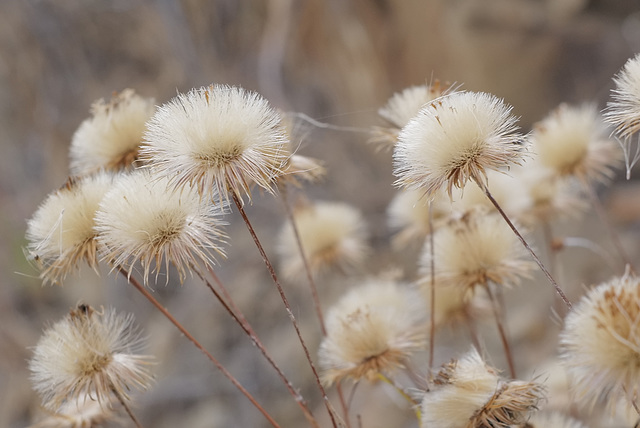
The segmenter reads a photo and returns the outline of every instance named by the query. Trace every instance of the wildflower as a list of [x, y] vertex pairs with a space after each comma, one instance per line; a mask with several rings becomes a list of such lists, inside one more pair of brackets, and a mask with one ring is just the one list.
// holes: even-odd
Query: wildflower
[[85, 175], [93, 173], [100, 169], [116, 170], [132, 165], [138, 156], [138, 152], [145, 129], [145, 124], [155, 111], [155, 100], [151, 98], [144, 98], [138, 95], [131, 89], [126, 89], [120, 93], [115, 93], [108, 103], [101, 99], [94, 103], [91, 108], [92, 117], [85, 120], [80, 126], [72, 138], [70, 152], [70, 165], [71, 173], [75, 175]]
[[77, 268], [78, 261], [85, 260], [96, 272], [98, 264], [96, 234], [94, 227], [94, 215], [103, 196], [112, 187], [113, 177], [110, 173], [101, 172], [95, 175], [79, 179], [70, 179], [65, 186], [51, 193], [40, 206], [28, 222], [26, 236], [29, 243], [27, 247], [29, 257], [37, 262], [42, 268], [41, 277], [46, 282], [57, 282], [64, 279], [68, 273]]
[[222, 85], [211, 85], [182, 94], [160, 107], [148, 123], [148, 131], [145, 135], [146, 144], [141, 148], [141, 154], [159, 174], [167, 177], [176, 188], [188, 183], [202, 195], [209, 197], [215, 194], [228, 199], [229, 191], [240, 197], [243, 192], [250, 196], [250, 184], [254, 183], [270, 192], [274, 180], [283, 173], [287, 157], [287, 136], [279, 114], [258, 94], [241, 88]]
[[414, 292], [390, 280], [379, 279], [367, 283], [348, 292], [328, 311], [326, 318], [327, 335], [321, 344], [319, 352], [319, 362], [323, 370], [322, 381], [328, 385], [346, 378], [375, 380], [378, 375], [392, 372], [403, 367], [412, 353], [425, 346], [424, 311], [421, 300], [416, 297]]
[[[167, 268], [170, 262], [177, 268], [182, 281], [185, 276], [185, 269], [200, 261], [207, 265], [213, 264], [212, 252], [223, 255], [220, 244], [224, 242], [225, 236], [221, 230], [222, 223], [219, 218], [223, 213], [223, 207], [214, 204], [211, 200], [200, 198], [196, 191], [187, 184], [179, 191], [169, 190], [169, 179], [152, 177], [148, 170], [138, 170], [130, 174], [122, 176], [105, 196], [96, 215], [96, 229], [99, 233], [98, 240], [104, 246], [103, 257], [116, 266], [131, 266], [139, 260], [144, 268], [144, 282], [148, 280], [153, 265], [156, 277], [163, 262]], [[217, 192], [211, 195], [217, 198]]]
[[79, 399], [88, 397], [105, 405], [112, 400], [112, 394], [116, 394], [122, 399], [129, 399], [127, 392], [132, 388], [147, 389], [152, 379], [147, 369], [150, 362], [150, 357], [136, 353], [144, 342], [134, 324], [132, 316], [117, 314], [112, 308], [98, 312], [89, 306], [81, 304], [64, 318], [45, 331], [34, 351], [34, 355], [29, 364], [35, 389], [42, 396], [44, 408], [54, 411], [67, 411], [70, 403], [76, 404]]
[[640, 281], [637, 277], [627, 274], [621, 277], [616, 277], [592, 289], [567, 316], [561, 338], [562, 359], [569, 374], [576, 397], [582, 403], [593, 406], [599, 399], [611, 403], [626, 395], [630, 403], [637, 397], [640, 378], [640, 334], [638, 330], [640, 315]]
[[[297, 207], [294, 213], [294, 220], [299, 233], [301, 244], [312, 272], [317, 273], [330, 267], [340, 270], [346, 270], [360, 264], [366, 255], [368, 248], [365, 241], [367, 235], [365, 222], [360, 212], [346, 203], [317, 202], [312, 204], [307, 204]], [[283, 274], [291, 279], [304, 274], [304, 261], [297, 245], [293, 227], [288, 221], [280, 232], [278, 248], [280, 255]]]
[[[491, 313], [491, 305], [486, 295], [481, 293], [476, 293], [470, 298], [466, 298], [465, 294], [460, 292], [458, 288], [454, 286], [447, 286], [445, 287], [439, 287], [435, 294], [434, 317], [434, 323], [436, 327], [448, 325], [453, 326], [470, 322], [475, 322], [480, 319], [485, 318]], [[431, 299], [429, 278], [424, 278], [419, 284], [421, 292], [425, 298], [427, 308], [431, 307], [430, 303]]]
[[519, 163], [525, 140], [523, 136], [517, 133], [516, 118], [511, 115], [511, 107], [506, 106], [501, 100], [489, 94], [469, 92], [456, 92], [437, 99], [428, 104], [401, 130], [394, 153], [396, 185], [422, 190], [429, 197], [446, 184], [447, 191], [450, 196], [454, 187], [462, 188], [468, 180], [486, 183], [486, 170], [497, 169]]
[[459, 360], [454, 360], [444, 365], [435, 378], [433, 388], [424, 394], [421, 405], [422, 415], [422, 426], [427, 427], [452, 428], [487, 428], [508, 426], [525, 422], [529, 414], [537, 409], [538, 403], [543, 399], [544, 389], [541, 385], [535, 383], [515, 380], [507, 381], [499, 377], [496, 370], [486, 365], [474, 347], [473, 349]]
[[39, 422], [29, 426], [28, 428], [84, 428], [100, 426], [106, 422], [115, 419], [116, 415], [112, 410], [103, 403], [95, 401], [92, 397], [86, 396], [81, 396], [77, 400], [65, 402], [56, 412], [52, 412], [49, 416]]
[[620, 72], [614, 79], [616, 86], [612, 91], [612, 101], [609, 102], [604, 116], [605, 121], [614, 126], [617, 134], [624, 140], [636, 133], [640, 130], [640, 53], [627, 61]]
[[537, 152], [540, 162], [553, 170], [560, 176], [572, 175], [584, 182], [593, 181], [605, 181], [613, 177], [613, 171], [619, 164], [621, 160], [621, 153], [617, 145], [607, 137], [607, 130], [594, 104], [587, 104], [577, 107], [561, 104], [543, 120], [535, 125], [531, 136], [533, 149]]

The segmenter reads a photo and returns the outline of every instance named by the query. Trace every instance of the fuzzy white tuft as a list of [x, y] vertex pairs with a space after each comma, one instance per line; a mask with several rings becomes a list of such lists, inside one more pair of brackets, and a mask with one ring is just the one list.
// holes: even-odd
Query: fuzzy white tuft
[[616, 86], [612, 91], [612, 100], [608, 104], [604, 117], [607, 122], [615, 127], [617, 133], [621, 138], [625, 139], [637, 133], [640, 129], [640, 53], [634, 57], [628, 60], [620, 72], [614, 79]]

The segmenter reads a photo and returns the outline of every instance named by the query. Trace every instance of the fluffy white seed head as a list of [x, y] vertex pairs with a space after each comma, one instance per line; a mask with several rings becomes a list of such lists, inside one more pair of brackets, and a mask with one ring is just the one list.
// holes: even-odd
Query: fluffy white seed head
[[[458, 287], [452, 286], [439, 287], [435, 290], [434, 323], [436, 328], [447, 327], [455, 327], [470, 322], [476, 322], [482, 319], [488, 318], [492, 313], [491, 305], [487, 295], [483, 290], [479, 290], [470, 297], [465, 295]], [[431, 293], [430, 278], [423, 278], [419, 283], [420, 289], [425, 300], [426, 304], [426, 308], [431, 309]]]
[[28, 257], [36, 262], [41, 269], [41, 277], [46, 282], [57, 282], [63, 280], [67, 274], [76, 269], [79, 261], [84, 260], [96, 271], [98, 263], [96, 235], [94, 217], [95, 213], [104, 194], [112, 187], [113, 177], [110, 173], [102, 172], [95, 175], [79, 179], [70, 179], [65, 186], [51, 193], [40, 206], [28, 222], [26, 237], [29, 242], [27, 247]]
[[155, 100], [150, 98], [144, 98], [138, 95], [131, 89], [126, 89], [120, 93], [114, 94], [110, 101], [98, 100], [91, 107], [92, 116], [84, 121], [77, 130], [72, 138], [70, 150], [70, 167], [72, 175], [85, 175], [94, 173], [99, 169], [117, 170], [122, 168], [131, 166], [137, 158], [140, 145], [146, 128], [145, 124], [155, 111]]
[[620, 165], [622, 158], [622, 153], [618, 145], [609, 139], [606, 127], [595, 104], [584, 104], [577, 107], [561, 104], [544, 119], [536, 124], [531, 137], [533, 149], [537, 154], [540, 162], [562, 176], [571, 175], [576, 177], [583, 181], [606, 181], [613, 177], [614, 169]]
[[[101, 426], [107, 422], [112, 421], [117, 419], [117, 414], [105, 403], [96, 402], [94, 397], [86, 396], [81, 396], [76, 400], [68, 401], [62, 404], [58, 410], [54, 412], [44, 419], [28, 427], [29, 428], [85, 428]], [[117, 400], [114, 397], [113, 401]]]
[[327, 336], [322, 341], [319, 352], [319, 363], [322, 370], [322, 380], [326, 385], [348, 378], [356, 380], [363, 378], [374, 381], [379, 373], [388, 374], [403, 367], [412, 353], [424, 347], [425, 343], [424, 307], [416, 291], [389, 280], [378, 279], [371, 281], [348, 292], [327, 312], [326, 319]]
[[129, 399], [128, 392], [133, 388], [145, 390], [153, 379], [148, 371], [150, 357], [137, 353], [143, 344], [143, 339], [134, 324], [132, 316], [118, 314], [112, 309], [104, 309], [101, 313], [86, 305], [80, 305], [64, 318], [46, 330], [37, 345], [29, 365], [35, 390], [41, 395], [44, 407], [55, 412], [62, 410], [65, 403], [76, 403], [81, 398], [91, 397], [91, 399], [106, 405], [111, 402], [114, 390], [124, 399]]
[[[152, 270], [158, 274], [163, 263], [168, 270], [169, 262], [176, 267], [180, 275], [180, 280], [184, 279], [186, 270], [200, 262], [210, 266], [214, 261], [214, 252], [223, 255], [221, 245], [225, 239], [220, 218], [224, 212], [223, 208], [208, 198], [201, 198], [195, 190], [186, 183], [180, 191], [170, 188], [168, 178], [153, 177], [148, 170], [138, 170], [133, 173], [121, 176], [114, 184], [113, 189], [106, 194], [96, 214], [96, 230], [99, 234], [98, 239], [103, 247], [102, 257], [115, 266], [129, 267], [140, 261], [144, 269], [143, 279], [147, 283]], [[213, 199], [217, 199], [217, 193], [212, 193]]]
[[146, 142], [141, 149], [141, 154], [159, 174], [166, 176], [176, 188], [188, 182], [202, 195], [209, 197], [218, 190], [223, 198], [228, 198], [228, 192], [250, 195], [250, 185], [254, 183], [270, 192], [274, 179], [282, 174], [287, 158], [287, 135], [279, 115], [261, 95], [240, 88], [221, 85], [211, 85], [179, 95], [160, 107], [148, 123], [148, 131], [145, 135]]
[[585, 295], [567, 316], [561, 338], [562, 359], [570, 377], [572, 388], [577, 400], [585, 405], [592, 406], [599, 400], [614, 403], [626, 394], [629, 399], [636, 397], [640, 380], [640, 290], [640, 279], [629, 274], [600, 284]]
[[[312, 273], [316, 274], [330, 268], [345, 271], [357, 266], [363, 261], [368, 252], [366, 223], [361, 213], [353, 207], [345, 203], [325, 202], [314, 202], [316, 203], [299, 206], [294, 213], [294, 220], [299, 233], [301, 243]], [[290, 278], [297, 278], [304, 275], [304, 261], [300, 253], [293, 228], [289, 221], [283, 227], [279, 236], [278, 248], [283, 275]]]
[[527, 424], [522, 425], [521, 428], [588, 428], [585, 424], [564, 414], [556, 412], [537, 412], [528, 420]]
[[604, 117], [607, 122], [615, 127], [615, 131], [621, 138], [625, 139], [637, 133], [640, 129], [640, 53], [627, 61], [620, 72], [614, 79], [616, 86], [612, 91], [612, 99], [608, 104]]
[[454, 187], [462, 188], [468, 180], [485, 182], [486, 171], [520, 163], [525, 141], [522, 135], [517, 133], [516, 118], [511, 113], [511, 108], [494, 96], [486, 93], [456, 92], [439, 98], [428, 104], [401, 130], [394, 152], [395, 174], [398, 178], [395, 185], [421, 189], [428, 196], [444, 186], [450, 195]]

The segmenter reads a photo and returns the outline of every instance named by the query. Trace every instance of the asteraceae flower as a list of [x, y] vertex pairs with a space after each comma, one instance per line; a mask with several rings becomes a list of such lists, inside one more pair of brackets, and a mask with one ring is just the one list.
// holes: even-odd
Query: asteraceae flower
[[486, 365], [474, 347], [473, 349], [459, 360], [454, 360], [444, 365], [435, 378], [433, 388], [424, 394], [421, 405], [422, 415], [422, 426], [427, 427], [450, 428], [482, 428], [505, 427], [525, 422], [529, 414], [537, 409], [538, 404], [544, 397], [544, 388], [537, 383], [514, 380], [508, 381], [500, 378], [496, 370]]
[[[185, 276], [185, 268], [200, 261], [207, 265], [213, 264], [213, 252], [223, 255], [221, 245], [224, 241], [225, 236], [221, 230], [222, 223], [219, 218], [224, 212], [223, 208], [215, 204], [209, 199], [200, 198], [196, 191], [186, 183], [182, 189], [174, 191], [168, 189], [169, 179], [153, 177], [147, 170], [138, 170], [130, 174], [120, 177], [114, 184], [113, 189], [106, 194], [96, 214], [96, 231], [99, 232], [98, 241], [104, 246], [103, 257], [115, 266], [131, 266], [139, 260], [144, 268], [143, 280], [147, 283], [153, 264], [156, 277], [164, 261], [166, 269], [171, 262], [177, 269], [182, 281]], [[217, 193], [212, 193], [213, 197], [217, 198]]]
[[516, 119], [511, 113], [511, 107], [505, 105], [503, 101], [490, 94], [469, 92], [456, 92], [441, 97], [424, 106], [416, 116], [401, 130], [394, 153], [396, 185], [422, 190], [428, 197], [445, 185], [449, 196], [454, 187], [462, 188], [468, 180], [486, 183], [486, 170], [497, 169], [519, 163], [525, 141], [524, 137], [517, 132]]
[[26, 236], [29, 243], [27, 248], [30, 258], [36, 261], [42, 268], [41, 277], [46, 282], [57, 282], [64, 279], [68, 273], [76, 269], [79, 261], [84, 260], [96, 271], [98, 266], [96, 234], [94, 227], [94, 215], [103, 196], [112, 186], [113, 177], [110, 173], [101, 172], [93, 176], [77, 179], [70, 179], [65, 186], [49, 195], [28, 222]]
[[640, 53], [627, 61], [620, 72], [614, 79], [616, 86], [612, 91], [612, 100], [608, 103], [604, 118], [607, 122], [615, 127], [616, 132], [623, 140], [640, 131]]
[[[299, 234], [302, 247], [312, 272], [316, 274], [330, 267], [340, 270], [347, 270], [360, 264], [368, 252], [368, 247], [365, 241], [367, 236], [365, 220], [359, 211], [345, 203], [317, 202], [299, 206], [295, 209], [294, 218]], [[280, 232], [278, 248], [283, 272], [286, 277], [293, 278], [298, 277], [304, 273], [304, 261], [298, 247], [292, 224], [288, 221]]]
[[129, 315], [121, 315], [110, 309], [99, 312], [86, 305], [80, 305], [64, 318], [45, 331], [34, 351], [34, 355], [29, 364], [35, 389], [42, 397], [44, 407], [53, 411], [64, 410], [66, 403], [77, 403], [78, 399], [90, 397], [97, 402], [107, 404], [112, 400], [112, 394], [117, 394], [123, 399], [129, 399], [128, 393], [132, 388], [145, 389], [149, 386], [152, 378], [147, 369], [150, 363], [150, 357], [136, 353], [143, 343], [140, 334], [133, 324], [133, 317]]
[[[448, 326], [452, 327], [469, 322], [475, 322], [489, 316], [492, 312], [491, 304], [486, 295], [481, 291], [468, 298], [456, 286], [447, 286], [438, 288], [435, 294], [434, 317], [434, 323], [436, 328]], [[419, 282], [420, 289], [425, 299], [427, 309], [431, 307], [431, 303], [430, 282], [428, 277]]]
[[577, 400], [592, 406], [600, 399], [612, 403], [625, 395], [631, 401], [637, 396], [640, 379], [640, 332], [638, 328], [640, 324], [640, 279], [628, 274], [621, 277], [616, 277], [595, 287], [586, 295], [580, 301], [566, 317], [564, 330], [561, 334], [561, 345], [563, 362], [569, 373]]
[[388, 280], [375, 280], [353, 289], [346, 294], [327, 312], [326, 321], [327, 335], [321, 344], [319, 352], [319, 362], [323, 371], [322, 378], [323, 382], [328, 385], [346, 378], [375, 380], [378, 374], [387, 374], [403, 367], [412, 353], [425, 346], [424, 309], [421, 301], [414, 291]]
[[97, 402], [94, 398], [87, 396], [82, 396], [75, 400], [65, 402], [57, 411], [53, 412], [47, 417], [39, 422], [29, 426], [28, 428], [87, 428], [100, 426], [106, 422], [116, 419], [116, 413], [104, 403]]
[[230, 191], [241, 197], [242, 192], [250, 196], [250, 184], [254, 183], [266, 190], [271, 191], [272, 182], [282, 174], [287, 158], [287, 136], [279, 115], [260, 94], [235, 87], [220, 85], [211, 85], [179, 95], [159, 108], [149, 122], [144, 144], [140, 153], [158, 173], [169, 178], [171, 183], [177, 187], [188, 183], [201, 194], [211, 198], [216, 191], [227, 200]]
[[151, 98], [144, 98], [138, 95], [131, 89], [126, 89], [120, 93], [115, 93], [108, 103], [102, 99], [95, 102], [91, 108], [92, 117], [85, 120], [76, 131], [71, 141], [70, 154], [70, 168], [73, 175], [84, 175], [96, 172], [99, 169], [117, 170], [126, 167], [131, 166], [138, 156], [138, 152], [145, 129], [145, 124], [155, 111], [155, 100]]
[[617, 144], [607, 137], [607, 129], [600, 116], [596, 104], [584, 104], [579, 107], [573, 107], [566, 104], [561, 104], [542, 121], [535, 124], [531, 138], [533, 150], [537, 152], [538, 158], [542, 164], [552, 169], [560, 176], [572, 175], [584, 182], [593, 180], [600, 181], [607, 181], [613, 177], [614, 170], [620, 163], [622, 159], [622, 154]]

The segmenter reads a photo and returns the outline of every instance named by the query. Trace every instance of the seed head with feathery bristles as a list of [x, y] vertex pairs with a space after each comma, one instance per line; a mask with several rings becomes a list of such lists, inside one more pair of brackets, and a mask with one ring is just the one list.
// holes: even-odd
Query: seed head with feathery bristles
[[616, 86], [612, 91], [612, 100], [608, 104], [604, 116], [605, 121], [614, 126], [617, 134], [623, 139], [628, 138], [640, 130], [640, 53], [634, 57], [629, 59], [625, 64], [620, 72], [614, 79]]
[[[130, 266], [140, 261], [144, 269], [143, 279], [147, 283], [153, 265], [157, 276], [163, 261], [167, 269], [170, 262], [176, 267], [182, 280], [190, 266], [202, 262], [206, 265], [210, 265], [214, 262], [213, 252], [223, 255], [221, 245], [226, 237], [221, 229], [223, 223], [220, 218], [224, 212], [224, 207], [218, 205], [210, 199], [201, 198], [189, 184], [184, 184], [182, 188], [174, 191], [169, 188], [169, 179], [154, 177], [146, 170], [138, 170], [130, 174], [121, 176], [114, 184], [113, 189], [106, 194], [96, 214], [96, 230], [99, 234], [98, 239], [104, 249], [101, 257], [116, 266]], [[210, 194], [217, 200], [217, 192]]]
[[192, 90], [186, 94], [181, 94], [160, 107], [148, 123], [148, 131], [145, 135], [146, 142], [141, 149], [141, 157], [150, 162], [152, 168], [158, 173], [167, 177], [176, 188], [188, 183], [202, 195], [210, 197], [215, 193], [226, 200], [230, 191], [241, 197], [244, 193], [250, 197], [250, 187], [253, 183], [270, 192], [274, 180], [283, 173], [287, 159], [287, 136], [280, 116], [263, 97], [256, 93], [247, 91], [241, 88], [222, 85], [212, 85]]
[[109, 102], [102, 100], [95, 102], [91, 108], [92, 117], [85, 120], [76, 131], [71, 141], [70, 154], [70, 168], [73, 175], [85, 175], [94, 173], [99, 169], [118, 170], [125, 167], [130, 167], [137, 158], [143, 135], [146, 129], [145, 124], [155, 111], [155, 100], [150, 98], [144, 98], [138, 95], [131, 89], [126, 89], [119, 93], [115, 93]]
[[107, 403], [102, 403], [95, 401], [94, 397], [86, 396], [82, 396], [75, 400], [65, 402], [57, 411], [53, 412], [44, 419], [28, 427], [29, 428], [88, 428], [101, 426], [107, 422], [117, 420], [117, 413], [110, 408]]
[[98, 266], [96, 232], [94, 228], [94, 215], [104, 194], [112, 187], [114, 177], [111, 173], [101, 172], [93, 176], [89, 176], [79, 179], [69, 179], [66, 185], [50, 194], [40, 206], [28, 222], [26, 237], [29, 242], [27, 249], [30, 258], [42, 267], [41, 276], [45, 282], [57, 282], [64, 279], [68, 273], [76, 269], [79, 261], [84, 260], [96, 271]]
[[398, 177], [396, 185], [422, 190], [425, 195], [430, 196], [444, 186], [450, 196], [454, 187], [462, 188], [468, 180], [486, 182], [486, 170], [502, 168], [520, 162], [526, 139], [517, 132], [516, 119], [511, 113], [511, 107], [505, 105], [503, 101], [490, 94], [470, 92], [456, 92], [441, 97], [424, 106], [414, 118], [401, 130], [394, 152], [394, 174]]
[[129, 399], [127, 392], [133, 388], [146, 389], [152, 381], [148, 368], [151, 362], [151, 357], [136, 353], [143, 344], [143, 339], [134, 325], [132, 316], [118, 314], [112, 309], [104, 309], [100, 313], [87, 305], [81, 304], [64, 318], [45, 331], [34, 350], [34, 355], [29, 364], [35, 389], [42, 397], [44, 407], [55, 412], [68, 402], [75, 402], [82, 397], [88, 397], [107, 406], [113, 399], [113, 394], [118, 394], [121, 399]]

